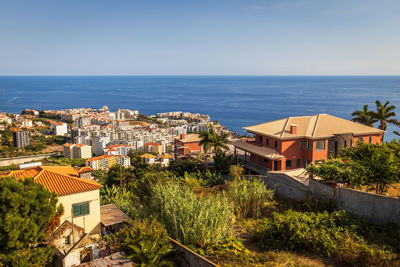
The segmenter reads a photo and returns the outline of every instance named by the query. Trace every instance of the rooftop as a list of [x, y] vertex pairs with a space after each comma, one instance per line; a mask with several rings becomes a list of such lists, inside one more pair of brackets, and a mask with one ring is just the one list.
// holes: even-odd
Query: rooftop
[[116, 206], [113, 204], [106, 204], [108, 205], [104, 205], [100, 206], [100, 216], [101, 222], [104, 226], [108, 226], [117, 224], [125, 222], [129, 220], [130, 218]]
[[267, 158], [274, 160], [284, 158], [282, 157], [285, 157], [275, 150], [270, 148], [254, 144], [254, 143], [247, 142], [239, 140], [240, 141], [233, 142], [233, 145], [237, 148], [245, 151], [250, 152], [259, 156]]
[[54, 192], [59, 196], [68, 195], [83, 192], [95, 190], [101, 188], [102, 186], [96, 182], [88, 179], [79, 178], [79, 173], [74, 169], [70, 166], [37, 166], [37, 167], [29, 169], [11, 171], [1, 176], [4, 177], [10, 176], [16, 179], [34, 178], [34, 182], [41, 184], [47, 189], [52, 192]]
[[[243, 128], [249, 132], [264, 135], [272, 136], [276, 138], [283, 139], [301, 138], [303, 137], [316, 139], [321, 138], [328, 138], [338, 134], [352, 134], [357, 135], [380, 134], [384, 132], [384, 131], [334, 116], [327, 114], [318, 114], [316, 115], [308, 116], [292, 117], [247, 127]], [[290, 125], [297, 125], [297, 130], [295, 134], [290, 133]]]

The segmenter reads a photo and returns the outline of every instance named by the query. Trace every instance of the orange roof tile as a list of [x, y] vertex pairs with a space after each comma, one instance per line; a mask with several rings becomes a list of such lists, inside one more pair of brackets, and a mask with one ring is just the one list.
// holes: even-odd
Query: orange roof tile
[[84, 166], [86, 167], [82, 167], [77, 170], [77, 171], [79, 174], [82, 173], [87, 172], [91, 172], [95, 170], [93, 168], [89, 166]]
[[146, 143], [145, 146], [160, 146], [160, 144], [152, 142], [148, 142], [150, 143]]
[[100, 188], [103, 186], [94, 181], [78, 177], [78, 172], [70, 166], [66, 167], [62, 166], [40, 166], [32, 169], [20, 170], [12, 171], [7, 174], [2, 176], [9, 176], [13, 177], [17, 179], [22, 179], [30, 177], [34, 178], [34, 182], [41, 184], [50, 191], [55, 193], [60, 196], [95, 190]]
[[115, 155], [102, 155], [100, 156], [94, 157], [87, 160], [88, 161], [90, 162], [99, 160], [112, 157], [115, 157]]

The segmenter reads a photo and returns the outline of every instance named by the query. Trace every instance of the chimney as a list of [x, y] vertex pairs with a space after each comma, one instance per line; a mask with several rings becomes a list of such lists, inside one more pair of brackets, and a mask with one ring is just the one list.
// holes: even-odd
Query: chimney
[[292, 134], [296, 134], [297, 132], [297, 125], [296, 124], [292, 124], [291, 126], [290, 124], [290, 133]]
[[185, 134], [180, 134], [180, 138], [182, 141], [185, 137]]

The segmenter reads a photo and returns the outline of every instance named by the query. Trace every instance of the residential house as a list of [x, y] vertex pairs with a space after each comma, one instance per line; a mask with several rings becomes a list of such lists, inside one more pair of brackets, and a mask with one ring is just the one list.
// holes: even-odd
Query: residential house
[[142, 163], [147, 164], [155, 164], [156, 162], [157, 155], [156, 157], [155, 155], [146, 153], [146, 154], [141, 155], [140, 158], [142, 159]]
[[245, 161], [250, 162], [249, 166], [255, 166], [272, 170], [284, 170], [304, 167], [311, 162], [320, 162], [336, 156], [340, 149], [353, 146], [356, 142], [381, 143], [383, 131], [372, 127], [367, 126], [327, 114], [320, 114], [311, 116], [292, 117], [251, 126], [243, 128], [248, 132], [255, 135], [255, 141], [237, 141], [233, 143], [235, 148], [244, 151], [245, 155]]
[[175, 143], [174, 141], [175, 149], [175, 159], [180, 159], [187, 158], [194, 154], [198, 154], [202, 152], [202, 146], [199, 144], [201, 140], [199, 134], [190, 134], [186, 135], [182, 134], [179, 137], [175, 138]]
[[99, 257], [97, 245], [101, 232], [100, 205], [100, 195], [99, 190], [102, 186], [94, 181], [79, 177], [79, 172], [71, 167], [57, 166], [35, 166], [37, 167], [20, 170], [11, 171], [3, 175], [13, 177], [17, 179], [33, 178], [35, 183], [41, 184], [48, 190], [57, 194], [58, 198], [58, 203], [64, 207], [64, 213], [60, 219], [61, 224], [48, 239], [47, 243], [55, 246], [57, 251], [56, 255], [55, 264], [59, 266], [73, 266]]

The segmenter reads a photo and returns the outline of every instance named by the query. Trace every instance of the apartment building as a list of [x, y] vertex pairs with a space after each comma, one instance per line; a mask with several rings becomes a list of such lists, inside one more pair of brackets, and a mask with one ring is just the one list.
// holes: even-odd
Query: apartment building
[[384, 131], [327, 114], [317, 114], [319, 115], [296, 117], [291, 117], [279, 120], [246, 127], [243, 128], [255, 136], [255, 141], [237, 141], [233, 143], [235, 148], [244, 151], [245, 155], [245, 161], [257, 166], [257, 168], [262, 167], [272, 170], [284, 170], [296, 168], [302, 168], [312, 162], [317, 162], [324, 161], [337, 155], [340, 149], [353, 146], [357, 142], [378, 143], [380, 145]]
[[20, 130], [21, 129], [15, 129], [14, 127], [13, 132], [13, 146], [17, 148], [21, 148], [26, 146], [30, 144], [30, 137], [29, 132]]
[[201, 145], [199, 144], [201, 140], [200, 136], [197, 134], [189, 134], [187, 135], [181, 134], [180, 137], [175, 138], [175, 152], [174, 150], [175, 155], [175, 159], [181, 159], [189, 157], [191, 155], [198, 154], [202, 152], [203, 150]]
[[61, 136], [65, 136], [68, 132], [67, 123], [63, 122], [51, 122], [50, 125], [50, 129], [53, 135]]
[[128, 156], [116, 155], [103, 155], [91, 158], [86, 161], [86, 166], [90, 166], [91, 167], [95, 170], [106, 170], [117, 164], [127, 167], [131, 166], [130, 158]]
[[63, 145], [63, 154], [65, 158], [73, 159], [77, 159], [82, 158], [87, 159], [92, 157], [92, 147], [87, 145], [81, 144], [73, 144], [67, 143]]

